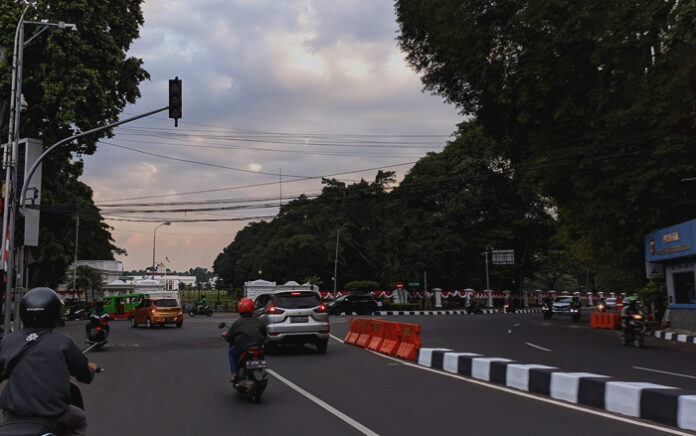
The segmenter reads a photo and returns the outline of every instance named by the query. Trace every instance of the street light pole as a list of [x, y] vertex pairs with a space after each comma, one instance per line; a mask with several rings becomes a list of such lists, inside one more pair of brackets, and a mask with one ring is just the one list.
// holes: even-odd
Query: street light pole
[[337, 263], [339, 247], [339, 243], [340, 231], [346, 224], [343, 224], [343, 225], [339, 227], [337, 231], [336, 246], [335, 256], [334, 273], [333, 282], [334, 280], [334, 295], [337, 291]]
[[154, 275], [156, 270], [155, 267], [155, 257], [156, 237], [156, 232], [159, 227], [171, 225], [171, 222], [167, 221], [167, 222], [162, 223], [155, 227], [153, 234], [153, 249], [152, 266], [153, 270], [152, 271], [152, 277], [154, 280]]
[[[10, 101], [10, 119], [8, 125], [8, 142], [6, 146], [4, 157], [5, 181], [5, 195], [2, 232], [2, 254], [7, 257], [7, 262], [4, 266], [6, 277], [5, 291], [6, 295], [5, 304], [4, 333], [9, 332], [11, 319], [10, 308], [12, 299], [11, 292], [13, 288], [14, 253], [13, 252], [15, 232], [16, 199], [17, 169], [16, 165], [18, 154], [18, 147], [20, 120], [18, 111], [21, 106], [22, 92], [22, 81], [23, 47], [49, 26], [56, 26], [61, 29], [77, 29], [74, 24], [25, 21], [24, 18], [30, 7], [35, 5], [31, 1], [25, 8], [20, 16], [16, 31], [14, 42], [12, 78]], [[37, 24], [45, 27], [28, 40], [24, 41], [24, 24]]]

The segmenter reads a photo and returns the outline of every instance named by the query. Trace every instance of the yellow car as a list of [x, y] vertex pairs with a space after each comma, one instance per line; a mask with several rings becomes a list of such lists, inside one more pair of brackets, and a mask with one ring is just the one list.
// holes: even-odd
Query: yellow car
[[148, 299], [143, 300], [132, 312], [129, 317], [130, 322], [132, 327], [136, 327], [140, 324], [144, 324], [149, 328], [158, 325], [174, 324], [180, 329], [183, 325], [183, 316], [182, 309], [179, 305], [176, 299], [172, 298]]

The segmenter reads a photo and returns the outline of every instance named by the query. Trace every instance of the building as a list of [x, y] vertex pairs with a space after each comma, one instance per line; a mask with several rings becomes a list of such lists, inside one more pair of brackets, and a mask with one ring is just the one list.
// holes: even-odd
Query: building
[[646, 272], [647, 278], [665, 278], [668, 295], [668, 314], [671, 328], [696, 332], [696, 219], [689, 221], [655, 231], [647, 235], [645, 239], [645, 252]]

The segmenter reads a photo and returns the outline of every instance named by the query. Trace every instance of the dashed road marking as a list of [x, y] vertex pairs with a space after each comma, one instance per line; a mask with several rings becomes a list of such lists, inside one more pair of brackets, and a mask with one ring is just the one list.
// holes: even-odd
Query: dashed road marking
[[527, 345], [534, 348], [547, 352], [551, 352], [553, 350], [543, 347], [539, 346], [529, 342], [526, 342], [526, 346]]
[[693, 379], [696, 379], [696, 376], [689, 375], [683, 374], [667, 371], [648, 368], [641, 367], [637, 366], [632, 366], [632, 368], [640, 370], [652, 372], [669, 375]]

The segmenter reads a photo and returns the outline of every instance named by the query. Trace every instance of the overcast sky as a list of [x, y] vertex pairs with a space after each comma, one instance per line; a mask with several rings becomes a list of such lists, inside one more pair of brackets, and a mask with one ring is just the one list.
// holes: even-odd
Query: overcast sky
[[[93, 188], [96, 202], [106, 217], [154, 222], [109, 221], [117, 246], [127, 249], [128, 255], [117, 257], [127, 270], [144, 268], [152, 263], [154, 227], [170, 219], [173, 224], [157, 229], [156, 259], [176, 271], [198, 266], [211, 268], [214, 259], [248, 221], [179, 222], [175, 220], [244, 218], [276, 215], [281, 194], [284, 202], [302, 193], [315, 196], [321, 189], [320, 179], [299, 178], [345, 173], [336, 177], [349, 183], [374, 177], [376, 170], [354, 172], [379, 167], [395, 170], [400, 177], [427, 151], [440, 150], [462, 117], [439, 97], [423, 93], [419, 77], [408, 67], [396, 43], [397, 26], [391, 0], [145, 0], [144, 7], [145, 23], [129, 54], [141, 58], [152, 79], [141, 85], [142, 98], [124, 111], [123, 118], [168, 105], [168, 79], [178, 76], [183, 80], [183, 116], [176, 130], [165, 112], [116, 128], [114, 138], [104, 140], [95, 155], [86, 158], [84, 181]], [[152, 209], [241, 207], [245, 208], [196, 212], [142, 213]], [[233, 200], [237, 202], [160, 206], [155, 203], [203, 202], [212, 200]], [[120, 210], [105, 206], [111, 202], [131, 205]], [[257, 203], [239, 203], [250, 198]]]

